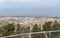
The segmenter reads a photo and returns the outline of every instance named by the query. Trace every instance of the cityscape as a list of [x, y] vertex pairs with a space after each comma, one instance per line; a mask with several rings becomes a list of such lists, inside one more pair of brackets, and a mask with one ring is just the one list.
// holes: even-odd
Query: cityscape
[[[23, 34], [23, 33], [32, 33], [32, 32], [44, 32], [44, 31], [54, 31], [52, 34], [51, 33], [47, 33], [47, 37], [46, 38], [49, 37], [49, 38], [59, 38], [59, 35], [60, 33], [57, 33], [59, 31], [55, 32], [55, 30], [59, 30], [60, 29], [60, 18], [52, 18], [52, 17], [41, 17], [41, 18], [35, 18], [35, 17], [2, 17], [2, 18], [0, 18], [0, 35], [2, 37], [4, 36], [4, 38], [5, 38], [5, 36], [17, 35], [17, 34]], [[28, 37], [30, 38], [31, 37], [31, 38], [44, 38], [46, 36], [44, 35], [45, 33], [43, 33], [39, 35], [39, 34], [36, 35], [36, 34], [35, 35], [31, 35], [31, 36], [30, 35], [28, 36], [28, 35], [24, 35], [24, 37], [20, 36], [18, 37], [16, 36], [16, 37], [8, 37], [8, 38], [28, 38]], [[48, 35], [48, 34], [51, 34], [51, 35]], [[43, 35], [43, 36], [42, 36]], [[29, 36], [30, 36], [30, 37]], [[36, 36], [36, 37], [35, 37]], [[6, 37], [7, 38], [7, 37]]]
[[60, 0], [0, 0], [0, 38], [60, 38]]

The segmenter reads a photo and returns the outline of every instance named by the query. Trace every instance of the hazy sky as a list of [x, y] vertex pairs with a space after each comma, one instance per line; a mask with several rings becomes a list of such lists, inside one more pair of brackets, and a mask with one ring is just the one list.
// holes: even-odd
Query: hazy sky
[[15, 15], [19, 16], [17, 15], [22, 16], [30, 16], [28, 15], [32, 16], [38, 15], [42, 16], [40, 15], [45, 16], [60, 16], [60, 0], [0, 0], [0, 15]]

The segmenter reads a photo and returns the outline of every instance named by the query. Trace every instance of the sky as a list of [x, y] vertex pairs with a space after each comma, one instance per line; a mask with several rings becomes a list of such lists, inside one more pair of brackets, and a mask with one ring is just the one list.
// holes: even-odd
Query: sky
[[60, 0], [0, 0], [0, 15], [5, 16], [56, 16], [54, 17], [59, 16], [60, 18]]

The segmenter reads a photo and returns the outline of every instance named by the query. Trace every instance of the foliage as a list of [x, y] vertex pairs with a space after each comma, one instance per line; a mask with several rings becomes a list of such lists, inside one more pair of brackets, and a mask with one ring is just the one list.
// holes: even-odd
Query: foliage
[[[59, 24], [56, 20], [52, 26], [52, 30], [60, 30], [60, 22]], [[52, 32], [52, 37], [57, 36], [55, 38], [60, 35], [60, 32], [54, 32], [53, 34]]]
[[29, 26], [24, 28], [25, 27], [21, 27], [18, 23], [17, 25], [18, 27], [17, 28], [17, 32], [18, 34], [25, 33], [29, 33], [30, 31], [30, 27]]
[[52, 22], [50, 21], [46, 22], [43, 26], [43, 30], [46, 31], [50, 31], [51, 30], [51, 26]]
[[56, 21], [55, 21], [52, 27], [52, 30], [60, 30], [60, 24]]
[[[17, 26], [17, 31], [16, 29], [17, 33], [16, 31], [17, 34], [26, 33], [30, 33], [30, 31], [33, 32], [40, 32], [41, 30], [38, 26], [37, 24], [33, 25], [32, 31], [31, 31], [29, 26], [25, 28], [21, 27], [18, 23]], [[46, 31], [56, 30], [60, 30], [60, 24], [56, 21], [54, 22], [52, 26], [51, 27], [52, 21], [50, 21], [46, 22], [43, 26], [43, 30]], [[15, 26], [12, 22], [11, 24], [9, 23], [4, 26], [4, 30], [2, 32], [0, 29], [0, 33], [4, 36], [6, 36], [14, 34], [15, 27], [13, 26]], [[33, 33], [32, 38], [44, 38], [42, 36], [45, 34], [34, 34]], [[56, 34], [60, 34], [60, 33], [50, 33], [47, 35], [52, 34], [52, 36]]]
[[[37, 24], [35, 24], [32, 29], [32, 32], [40, 32], [41, 31]], [[33, 33], [32, 38], [41, 38], [41, 34], [34, 34]]]
[[35, 24], [32, 29], [32, 32], [37, 32], [41, 31], [37, 24]]
[[4, 36], [10, 35], [14, 33], [14, 28], [15, 30], [13, 22], [12, 24], [8, 23], [8, 24], [4, 26], [3, 35]]
[[21, 28], [19, 24], [17, 24], [17, 34], [20, 34]]
[[30, 27], [29, 26], [24, 29], [25, 31], [25, 33], [29, 33], [30, 31]]

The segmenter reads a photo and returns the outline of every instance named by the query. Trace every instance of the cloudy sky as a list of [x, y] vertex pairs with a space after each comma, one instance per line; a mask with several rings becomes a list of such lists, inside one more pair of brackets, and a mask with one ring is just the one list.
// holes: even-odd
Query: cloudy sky
[[19, 16], [34, 16], [38, 15], [42, 16], [40, 15], [45, 16], [60, 16], [60, 0], [0, 0], [0, 15], [4, 15], [5, 17], [5, 15], [10, 16], [8, 15]]

